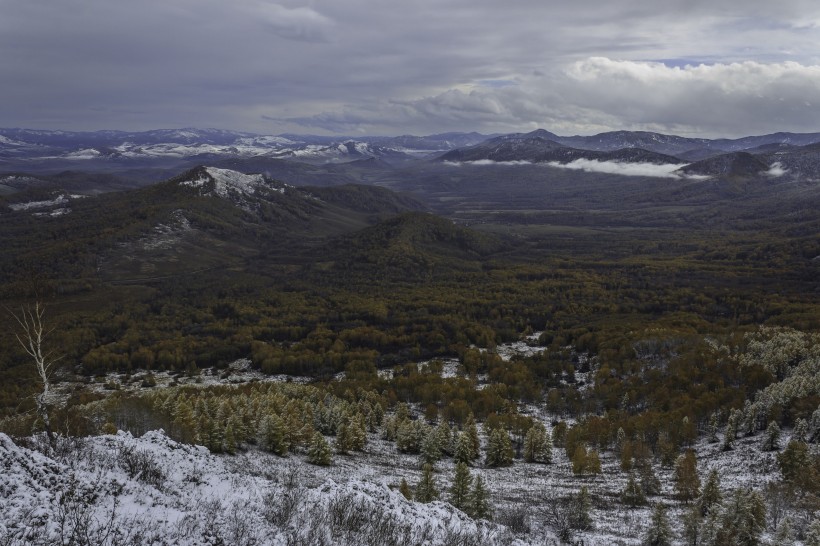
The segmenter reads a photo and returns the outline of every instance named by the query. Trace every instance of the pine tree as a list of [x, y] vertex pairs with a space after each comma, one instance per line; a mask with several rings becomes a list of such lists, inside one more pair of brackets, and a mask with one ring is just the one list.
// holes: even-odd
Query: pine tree
[[471, 455], [471, 460], [479, 459], [480, 453], [480, 440], [477, 426], [472, 413], [471, 412], [468, 416], [464, 426], [464, 430], [470, 442]]
[[415, 421], [405, 420], [399, 423], [396, 439], [397, 448], [402, 452], [407, 453], [419, 453], [422, 445], [423, 440], [427, 434], [429, 427], [420, 420]]
[[719, 477], [717, 471], [713, 469], [709, 474], [700, 496], [697, 502], [697, 507], [701, 516], [705, 517], [713, 510], [717, 507], [719, 507], [722, 500], [722, 495], [720, 489]]
[[718, 416], [717, 412], [711, 414], [708, 426], [708, 441], [711, 443], [718, 443]]
[[655, 473], [650, 460], [642, 460], [637, 468], [640, 480], [640, 486], [645, 495], [659, 495], [661, 491], [661, 484], [659, 479]]
[[779, 440], [781, 431], [776, 421], [771, 420], [766, 430], [764, 441], [761, 448], [765, 451], [774, 451], [779, 449]]
[[778, 525], [775, 533], [774, 542], [777, 546], [792, 546], [794, 543], [794, 531], [791, 518], [787, 516], [782, 519]]
[[348, 426], [349, 449], [353, 451], [363, 451], [367, 444], [367, 430], [366, 421], [364, 415], [359, 412], [350, 422]]
[[597, 451], [593, 449], [588, 449], [582, 443], [576, 446], [571, 458], [572, 468], [574, 475], [597, 474], [601, 472], [601, 465], [599, 456]]
[[598, 451], [594, 449], [589, 449], [587, 455], [587, 469], [590, 474], [600, 474], [602, 469], [599, 455]]
[[810, 453], [807, 444], [795, 441], [790, 441], [787, 446], [777, 457], [778, 462], [780, 469], [785, 481], [795, 484], [802, 485], [813, 473], [811, 470], [813, 466]]
[[280, 456], [284, 456], [287, 454], [289, 447], [286, 437], [285, 425], [281, 417], [275, 414], [268, 414], [260, 420], [259, 430], [257, 434], [257, 441], [260, 448], [267, 451], [272, 452]]
[[314, 433], [308, 452], [308, 461], [312, 464], [322, 466], [329, 466], [332, 462], [332, 454], [330, 446], [322, 434], [318, 431]]
[[621, 452], [627, 439], [626, 434], [623, 428], [619, 427], [616, 434], [616, 452], [620, 455]]
[[650, 525], [646, 532], [642, 541], [642, 546], [672, 546], [672, 531], [666, 513], [665, 507], [661, 503], [657, 503], [653, 511]]
[[632, 473], [630, 472], [627, 483], [624, 489], [621, 493], [621, 501], [626, 505], [630, 507], [644, 506], [647, 501], [646, 496]]
[[384, 418], [384, 421], [382, 429], [382, 435], [383, 439], [390, 441], [395, 441], [397, 437], [398, 428], [400, 423], [399, 422], [395, 415], [391, 415]]
[[434, 465], [441, 457], [441, 452], [439, 442], [439, 438], [436, 429], [429, 429], [423, 440], [421, 448], [421, 459], [424, 464]]
[[505, 429], [497, 428], [490, 433], [486, 456], [486, 465], [492, 467], [511, 466], [513, 458], [513, 451], [509, 435]]
[[348, 454], [350, 447], [350, 436], [347, 422], [343, 421], [337, 426], [336, 435], [334, 445], [337, 453], [342, 454]]
[[694, 452], [692, 449], [686, 451], [683, 455], [679, 456], [675, 464], [674, 475], [675, 488], [680, 499], [687, 503], [697, 497], [699, 493], [700, 481], [697, 471], [697, 464]]
[[730, 414], [727, 422], [722, 449], [726, 451], [733, 449], [733, 443], [736, 438], [737, 434], [738, 423], [740, 418], [739, 410], [733, 409]]
[[591, 511], [592, 506], [588, 488], [585, 486], [582, 486], [578, 494], [571, 499], [572, 508], [570, 512], [570, 524], [573, 529], [580, 530], [591, 530], [593, 526]]
[[536, 422], [527, 432], [524, 442], [524, 459], [528, 462], [535, 462], [552, 463], [552, 456], [548, 433], [544, 424], [540, 422]]
[[455, 465], [455, 473], [450, 491], [449, 502], [455, 507], [463, 511], [467, 511], [472, 478], [470, 474], [467, 464], [462, 462]]
[[760, 537], [765, 527], [765, 517], [766, 513], [765, 506], [761, 497], [758, 493], [750, 489], [736, 489], [727, 500], [720, 516], [719, 523], [714, 540], [714, 544], [730, 544], [738, 546], [756, 546], [760, 544]]
[[224, 431], [222, 451], [228, 454], [235, 454], [239, 442], [237, 441], [235, 420], [231, 417], [226, 424]]
[[804, 543], [805, 543], [805, 546], [820, 546], [820, 519], [816, 519], [816, 520], [812, 522], [807, 531]]
[[820, 440], [820, 406], [813, 413], [809, 425], [809, 430], [808, 441], [816, 441]]
[[698, 506], [693, 506], [684, 512], [682, 516], [683, 537], [687, 546], [697, 546], [703, 544], [709, 543], [702, 541], [703, 534], [702, 529], [704, 522], [703, 517]]
[[479, 475], [475, 477], [473, 489], [470, 494], [468, 510], [468, 514], [475, 519], [491, 519], [492, 515], [492, 510], [490, 506], [488, 493], [484, 485], [483, 479]]
[[454, 461], [458, 463], [462, 462], [466, 464], [470, 463], [472, 459], [472, 453], [471, 442], [468, 435], [464, 432], [460, 432], [457, 438], [455, 451], [453, 455]]
[[446, 420], [442, 420], [435, 430], [437, 443], [440, 451], [442, 455], [453, 455], [455, 447], [453, 432]]
[[409, 486], [405, 478], [402, 478], [399, 488], [399, 492], [408, 500], [412, 500], [413, 496]]
[[808, 422], [804, 419], [801, 418], [796, 421], [791, 440], [804, 443], [808, 443], [809, 429]]
[[421, 478], [416, 487], [415, 501], [426, 503], [439, 499], [439, 494], [437, 490], [433, 473], [432, 465], [424, 465]]
[[174, 424], [177, 428], [178, 437], [181, 442], [188, 443], [195, 443], [199, 441], [196, 429], [196, 421], [193, 407], [187, 398], [183, 395], [178, 397], [173, 405], [173, 414]]

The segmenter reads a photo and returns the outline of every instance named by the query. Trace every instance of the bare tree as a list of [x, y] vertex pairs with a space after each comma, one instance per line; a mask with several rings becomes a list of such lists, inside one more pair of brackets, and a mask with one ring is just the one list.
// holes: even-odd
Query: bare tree
[[42, 384], [42, 392], [35, 396], [37, 414], [43, 422], [50, 446], [53, 450], [55, 444], [49, 415], [50, 377], [51, 366], [60, 359], [53, 357], [53, 351], [44, 352], [44, 340], [51, 331], [45, 331], [43, 320], [45, 308], [38, 300], [33, 306], [29, 305], [22, 306], [20, 315], [10, 312], [22, 329], [22, 332], [15, 333], [15, 337], [23, 348], [34, 360], [38, 375]]

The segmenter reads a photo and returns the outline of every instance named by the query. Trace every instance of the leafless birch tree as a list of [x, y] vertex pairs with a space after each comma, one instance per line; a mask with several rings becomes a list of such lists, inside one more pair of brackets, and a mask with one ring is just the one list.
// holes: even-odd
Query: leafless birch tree
[[51, 368], [59, 358], [53, 358], [53, 351], [45, 352], [44, 345], [45, 339], [50, 332], [45, 330], [43, 322], [45, 308], [39, 301], [32, 305], [21, 306], [21, 314], [11, 313], [21, 328], [21, 332], [15, 333], [16, 338], [25, 351], [33, 358], [42, 386], [42, 391], [35, 396], [37, 414], [43, 422], [50, 446], [54, 447], [54, 438], [49, 413], [50, 380], [49, 379]]

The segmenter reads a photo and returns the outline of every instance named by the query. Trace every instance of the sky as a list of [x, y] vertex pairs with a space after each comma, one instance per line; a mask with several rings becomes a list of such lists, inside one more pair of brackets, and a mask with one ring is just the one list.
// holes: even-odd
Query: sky
[[689, 136], [730, 137], [786, 131], [820, 132], [820, 3], [815, 0], [420, 0], [129, 0], [0, 0], [0, 127], [72, 130], [140, 130], [189, 127], [226, 129], [266, 134], [376, 135], [431, 134], [453, 131], [491, 133], [526, 132], [540, 127], [561, 135], [590, 134], [614, 130], [645, 130]]

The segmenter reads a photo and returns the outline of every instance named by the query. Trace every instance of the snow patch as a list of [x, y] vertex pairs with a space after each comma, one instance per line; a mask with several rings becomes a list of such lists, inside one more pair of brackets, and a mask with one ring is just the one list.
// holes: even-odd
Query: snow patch
[[14, 211], [29, 210], [33, 210], [67, 204], [69, 200], [68, 196], [62, 194], [50, 200], [28, 202], [26, 203], [18, 203], [9, 205], [9, 208]]

